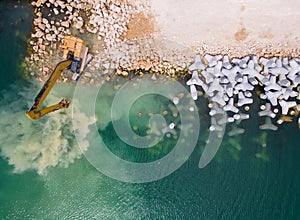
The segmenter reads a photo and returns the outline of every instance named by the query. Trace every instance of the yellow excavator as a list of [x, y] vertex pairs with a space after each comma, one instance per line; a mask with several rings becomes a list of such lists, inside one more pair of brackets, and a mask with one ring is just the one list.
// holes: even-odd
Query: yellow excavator
[[53, 87], [61, 75], [64, 70], [68, 69], [72, 71], [73, 75], [72, 79], [77, 80], [84, 70], [89, 62], [91, 61], [92, 55], [88, 53], [88, 48], [86, 42], [79, 38], [71, 36], [65, 36], [63, 41], [63, 45], [61, 47], [63, 50], [63, 56], [64, 60], [58, 63], [49, 78], [45, 83], [36, 97], [33, 104], [30, 109], [26, 112], [26, 116], [31, 119], [36, 120], [49, 113], [63, 108], [68, 108], [70, 101], [64, 98], [58, 103], [41, 109], [42, 102], [43, 103], [50, 91]]

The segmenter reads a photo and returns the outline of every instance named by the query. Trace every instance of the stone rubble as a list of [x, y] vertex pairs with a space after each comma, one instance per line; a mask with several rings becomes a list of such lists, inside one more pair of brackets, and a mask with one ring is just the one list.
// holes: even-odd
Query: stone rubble
[[[116, 0], [74, 0], [59, 1], [49, 0], [36, 0], [31, 2], [34, 9], [35, 16], [33, 22], [33, 32], [29, 41], [30, 56], [29, 65], [31, 65], [30, 71], [35, 67], [40, 68], [43, 66], [53, 66], [53, 60], [58, 60], [59, 55], [57, 51], [58, 45], [60, 45], [65, 35], [72, 35], [79, 36], [84, 35], [89, 38], [92, 35], [91, 44], [98, 40], [105, 48], [110, 48], [121, 42], [121, 37], [127, 30], [127, 25], [133, 15], [139, 12], [128, 1]], [[37, 77], [42, 77], [44, 73], [39, 73]]]
[[194, 52], [188, 49], [182, 48], [178, 48], [178, 45], [162, 39], [140, 39], [138, 40], [128, 40], [123, 43], [116, 46], [105, 51], [104, 56], [96, 57], [94, 62], [98, 65], [97, 70], [99, 67], [108, 67], [111, 69], [117, 69], [116, 74], [126, 76], [130, 73], [141, 75], [145, 73], [158, 74], [163, 74], [172, 77], [183, 76], [183, 73], [187, 73], [187, 67], [194, 54]]

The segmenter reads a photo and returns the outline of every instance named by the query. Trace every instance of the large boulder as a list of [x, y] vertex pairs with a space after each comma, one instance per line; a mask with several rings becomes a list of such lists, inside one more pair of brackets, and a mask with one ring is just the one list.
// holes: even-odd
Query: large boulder
[[75, 28], [79, 29], [82, 28], [83, 24], [84, 24], [83, 20], [78, 20], [75, 24]]
[[62, 21], [61, 24], [61, 26], [68, 28], [69, 28], [70, 24], [69, 21]]

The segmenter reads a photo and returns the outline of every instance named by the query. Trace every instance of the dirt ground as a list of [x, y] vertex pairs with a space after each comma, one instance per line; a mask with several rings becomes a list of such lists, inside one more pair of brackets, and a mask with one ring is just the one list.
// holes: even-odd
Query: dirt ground
[[300, 46], [299, 40], [300, 36], [300, 1], [296, 0], [284, 1], [286, 0], [253, 0], [249, 1], [241, 0], [211, 0], [207, 1], [201, 0], [134, 0], [137, 2], [142, 2], [148, 5], [147, 13], [154, 21], [153, 35], [157, 37], [163, 37], [189, 47], [211, 53], [226, 53], [240, 55], [245, 55], [249, 53], [261, 52], [264, 48], [268, 48], [273, 51], [299, 50]]

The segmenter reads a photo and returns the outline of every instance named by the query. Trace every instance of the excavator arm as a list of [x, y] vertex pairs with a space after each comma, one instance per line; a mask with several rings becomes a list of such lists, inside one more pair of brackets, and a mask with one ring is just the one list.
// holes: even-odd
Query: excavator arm
[[63, 99], [58, 103], [44, 108], [40, 108], [49, 93], [65, 69], [70, 69], [70, 71], [74, 73], [72, 79], [77, 80], [83, 72], [86, 67], [93, 57], [91, 54], [88, 54], [88, 48], [85, 41], [79, 38], [71, 36], [64, 36], [63, 44], [61, 47], [63, 50], [63, 59], [66, 59], [58, 63], [49, 78], [45, 83], [36, 97], [32, 106], [26, 113], [27, 117], [34, 120], [41, 118], [44, 115], [62, 108], [66, 108], [69, 106], [69, 102], [67, 99]]
[[63, 99], [58, 103], [54, 105], [40, 109], [41, 106], [47, 96], [61, 75], [63, 71], [64, 70], [70, 68], [72, 63], [72, 59], [67, 59], [57, 64], [54, 70], [47, 81], [45, 83], [40, 91], [36, 97], [32, 106], [26, 113], [27, 117], [34, 120], [38, 119], [48, 113], [58, 110], [62, 108], [67, 108], [69, 105], [69, 101], [65, 99]]

